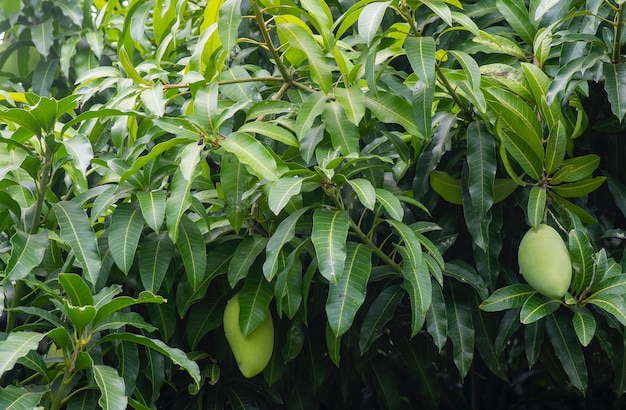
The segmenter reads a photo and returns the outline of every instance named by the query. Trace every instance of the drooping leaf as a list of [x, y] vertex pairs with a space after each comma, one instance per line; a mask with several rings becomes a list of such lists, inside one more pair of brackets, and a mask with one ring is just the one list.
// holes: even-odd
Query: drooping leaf
[[195, 361], [190, 360], [182, 350], [168, 346], [163, 342], [157, 339], [151, 339], [145, 336], [124, 332], [126, 333], [112, 333], [100, 339], [99, 343], [101, 344], [116, 340], [129, 342], [139, 344], [147, 347], [169, 358], [172, 362], [181, 367], [192, 377], [194, 383], [199, 384], [200, 382], [200, 371], [198, 366]]
[[84, 276], [94, 287], [98, 280], [101, 263], [100, 255], [98, 249], [96, 235], [92, 229], [90, 221], [84, 211], [79, 205], [69, 201], [54, 203], [53, 206], [60, 224], [60, 235], [70, 246], [74, 252], [84, 271]]
[[307, 57], [312, 80], [319, 86], [324, 93], [329, 93], [332, 79], [332, 73], [326, 61], [322, 50], [313, 37], [311, 33], [296, 24], [289, 23], [279, 25], [287, 39], [289, 45], [305, 53]]
[[612, 112], [621, 122], [626, 114], [626, 89], [623, 84], [626, 82], [626, 64], [624, 63], [615, 64], [607, 62], [603, 62], [603, 72], [605, 80], [604, 84], [611, 107]]
[[240, 328], [244, 336], [248, 335], [264, 321], [267, 315], [271, 315], [268, 308], [274, 293], [273, 287], [265, 278], [261, 269], [252, 268], [244, 281], [244, 285], [238, 295], [240, 305], [239, 320]]
[[427, 330], [440, 352], [443, 348], [448, 338], [448, 325], [446, 304], [441, 287], [438, 283], [432, 283], [432, 297], [430, 309], [426, 313]]
[[391, 285], [382, 290], [371, 305], [363, 320], [359, 336], [359, 347], [362, 355], [369, 350], [373, 342], [379, 338], [383, 333], [384, 327], [392, 317], [397, 306], [405, 292], [398, 284]]
[[155, 232], [159, 232], [165, 219], [166, 195], [165, 191], [148, 191], [150, 192], [141, 191], [136, 193], [137, 197], [143, 217], [147, 225]]
[[320, 272], [329, 282], [337, 283], [344, 271], [346, 255], [346, 242], [349, 226], [349, 216], [346, 212], [317, 208], [313, 215], [313, 229], [311, 235], [311, 240], [315, 248]]
[[141, 247], [139, 251], [139, 273], [142, 284], [145, 290], [156, 293], [160, 289], [175, 251], [175, 246], [165, 231], [158, 233], [154, 232], [148, 235], [142, 240]]
[[240, 242], [235, 251], [229, 265], [228, 272], [228, 280], [231, 288], [234, 288], [238, 282], [246, 277], [251, 266], [256, 261], [257, 257], [266, 247], [268, 241], [267, 238], [257, 235], [252, 235]]
[[547, 334], [554, 348], [555, 353], [562, 365], [564, 370], [573, 386], [583, 394], [585, 394], [587, 387], [587, 370], [583, 353], [579, 345], [571, 323], [564, 317], [560, 315], [550, 315], [547, 320], [546, 328]]
[[295, 235], [295, 228], [299, 218], [308, 210], [307, 206], [296, 211], [283, 220], [279, 225], [274, 233], [267, 242], [266, 250], [267, 249], [265, 262], [263, 264], [263, 272], [267, 280], [270, 281], [274, 278], [278, 270], [278, 263], [279, 253], [284, 245], [293, 239]]
[[451, 297], [447, 300], [448, 334], [453, 346], [453, 359], [456, 366], [462, 379], [468, 374], [473, 359], [474, 353], [475, 333], [471, 310], [467, 303], [459, 299], [451, 292]]
[[371, 249], [363, 244], [357, 244], [353, 242], [348, 242], [346, 248], [346, 260], [343, 273], [336, 284], [329, 282], [329, 291], [326, 306], [326, 311], [328, 318], [328, 322], [335, 336], [339, 337], [349, 330], [352, 324], [357, 311], [363, 303], [365, 299], [366, 287], [371, 269]]
[[190, 220], [187, 216], [182, 216], [181, 221], [179, 235], [176, 242], [176, 246], [180, 252], [185, 270], [187, 279], [194, 290], [199, 286], [201, 281], [205, 274], [206, 266], [206, 249], [203, 236], [200, 230], [195, 223]]
[[528, 202], [527, 210], [528, 218], [530, 222], [532, 229], [536, 230], [542, 222], [544, 218], [544, 211], [545, 211], [547, 195], [545, 190], [538, 186], [533, 186], [530, 191]]
[[177, 242], [182, 218], [191, 205], [192, 200], [190, 191], [193, 181], [185, 179], [185, 178], [179, 168], [174, 174], [170, 186], [170, 194], [166, 201], [166, 205], [165, 209], [167, 232], [173, 242]]
[[593, 258], [594, 252], [586, 232], [578, 229], [573, 229], [569, 233], [568, 247], [572, 264], [573, 271], [571, 289], [573, 289], [573, 293], [579, 294], [587, 288], [591, 282], [594, 272], [594, 265]]
[[358, 19], [358, 32], [361, 38], [365, 40], [365, 44], [369, 46], [379, 30], [385, 12], [391, 2], [387, 1], [388, 2], [374, 2], [366, 5], [361, 12]]
[[133, 263], [141, 234], [144, 225], [144, 221], [139, 208], [129, 203], [123, 203], [117, 206], [112, 216], [109, 231], [108, 241], [112, 256], [120, 270], [126, 274], [128, 273]]
[[573, 326], [576, 334], [581, 345], [586, 347], [590, 343], [593, 338], [595, 334], [596, 328], [596, 321], [592, 314], [585, 308], [574, 309]]

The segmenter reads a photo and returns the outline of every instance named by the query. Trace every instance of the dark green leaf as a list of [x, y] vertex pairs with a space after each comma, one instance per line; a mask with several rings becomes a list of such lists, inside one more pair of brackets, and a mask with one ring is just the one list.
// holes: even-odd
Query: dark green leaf
[[384, 327], [388, 321], [392, 318], [396, 307], [401, 300], [405, 291], [398, 285], [390, 285], [380, 292], [370, 307], [363, 320], [359, 337], [359, 346], [361, 355], [368, 351], [374, 341], [380, 337], [383, 333]]
[[451, 292], [450, 297], [447, 301], [448, 335], [453, 345], [453, 359], [456, 366], [463, 380], [469, 371], [471, 364], [473, 360], [474, 352], [475, 333], [471, 310], [468, 304], [460, 299]]
[[118, 205], [113, 213], [109, 230], [108, 241], [112, 256], [120, 270], [126, 274], [129, 272], [135, 258], [135, 255], [144, 224], [144, 220], [138, 207], [128, 203], [123, 203]]
[[524, 284], [514, 284], [516, 285], [511, 285], [498, 289], [480, 304], [480, 309], [490, 312], [503, 310], [521, 307], [531, 295], [535, 294], [536, 292], [530, 285]]
[[583, 353], [579, 345], [571, 324], [567, 319], [559, 315], [549, 315], [546, 328], [548, 336], [554, 348], [555, 353], [562, 365], [564, 370], [573, 386], [584, 395], [587, 389], [587, 370]]
[[371, 269], [371, 249], [362, 244], [357, 244], [353, 242], [348, 242], [346, 248], [346, 259], [344, 271], [336, 284], [329, 282], [329, 291], [326, 306], [326, 311], [328, 318], [328, 323], [334, 335], [338, 338], [351, 328], [354, 318], [358, 310], [365, 300], [366, 288]]
[[190, 220], [187, 216], [182, 216], [181, 221], [180, 230], [176, 245], [181, 255], [187, 278], [192, 288], [197, 289], [205, 274], [206, 266], [206, 249], [203, 236], [200, 230], [195, 223]]

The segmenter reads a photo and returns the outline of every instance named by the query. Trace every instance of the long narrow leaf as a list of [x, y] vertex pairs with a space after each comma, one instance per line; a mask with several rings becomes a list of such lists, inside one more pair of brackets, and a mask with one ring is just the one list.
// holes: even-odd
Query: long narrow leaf
[[330, 283], [328, 296], [326, 304], [326, 311], [328, 318], [328, 322], [332, 331], [336, 337], [340, 337], [351, 327], [357, 311], [363, 303], [365, 299], [366, 287], [371, 269], [371, 249], [365, 245], [348, 242], [346, 249], [346, 259], [344, 272], [336, 284]]
[[587, 388], [587, 370], [583, 353], [579, 345], [571, 324], [566, 318], [559, 315], [549, 315], [546, 328], [548, 336], [554, 348], [555, 353], [562, 365], [564, 370], [573, 386], [577, 389], [584, 395]]
[[338, 211], [333, 211], [320, 208], [315, 211], [313, 217], [313, 228], [311, 236], [311, 240], [315, 248], [320, 272], [329, 282], [336, 283], [343, 273], [346, 256], [346, 242], [349, 225], [349, 216], [346, 212]]
[[69, 201], [54, 203], [53, 205], [59, 221], [61, 237], [68, 243], [73, 250], [84, 271], [84, 276], [94, 287], [98, 281], [101, 262], [100, 256], [97, 245], [97, 239], [89, 220], [83, 209], [79, 205]]

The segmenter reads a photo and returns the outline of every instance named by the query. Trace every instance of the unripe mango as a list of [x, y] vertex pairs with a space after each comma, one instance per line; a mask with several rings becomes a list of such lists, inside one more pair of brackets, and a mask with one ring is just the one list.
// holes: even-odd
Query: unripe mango
[[523, 237], [518, 250], [518, 260], [521, 273], [529, 285], [542, 294], [553, 299], [558, 299], [564, 296], [570, 286], [572, 274], [572, 267], [567, 247], [558, 232], [550, 226], [545, 224], [540, 224], [535, 231], [532, 227]]
[[270, 360], [272, 355], [274, 342], [274, 330], [272, 318], [270, 312], [266, 312], [265, 320], [247, 336], [243, 335], [239, 323], [240, 306], [237, 294], [228, 301], [224, 312], [223, 323], [226, 338], [241, 372], [246, 378], [250, 378], [258, 374], [266, 367]]

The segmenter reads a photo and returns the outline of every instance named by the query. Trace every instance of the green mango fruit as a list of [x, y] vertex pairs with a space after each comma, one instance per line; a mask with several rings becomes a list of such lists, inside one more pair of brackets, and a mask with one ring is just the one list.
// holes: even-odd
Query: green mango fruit
[[518, 259], [520, 271], [527, 283], [540, 293], [555, 300], [564, 296], [571, 285], [572, 267], [567, 246], [557, 231], [549, 225], [540, 224], [536, 230], [531, 228], [523, 237], [518, 250]]
[[265, 320], [247, 336], [243, 335], [239, 323], [240, 306], [237, 294], [228, 301], [224, 312], [223, 323], [226, 338], [232, 351], [239, 368], [244, 377], [250, 378], [258, 374], [266, 367], [270, 360], [272, 355], [274, 342], [274, 330], [272, 318], [270, 312], [266, 313]]

